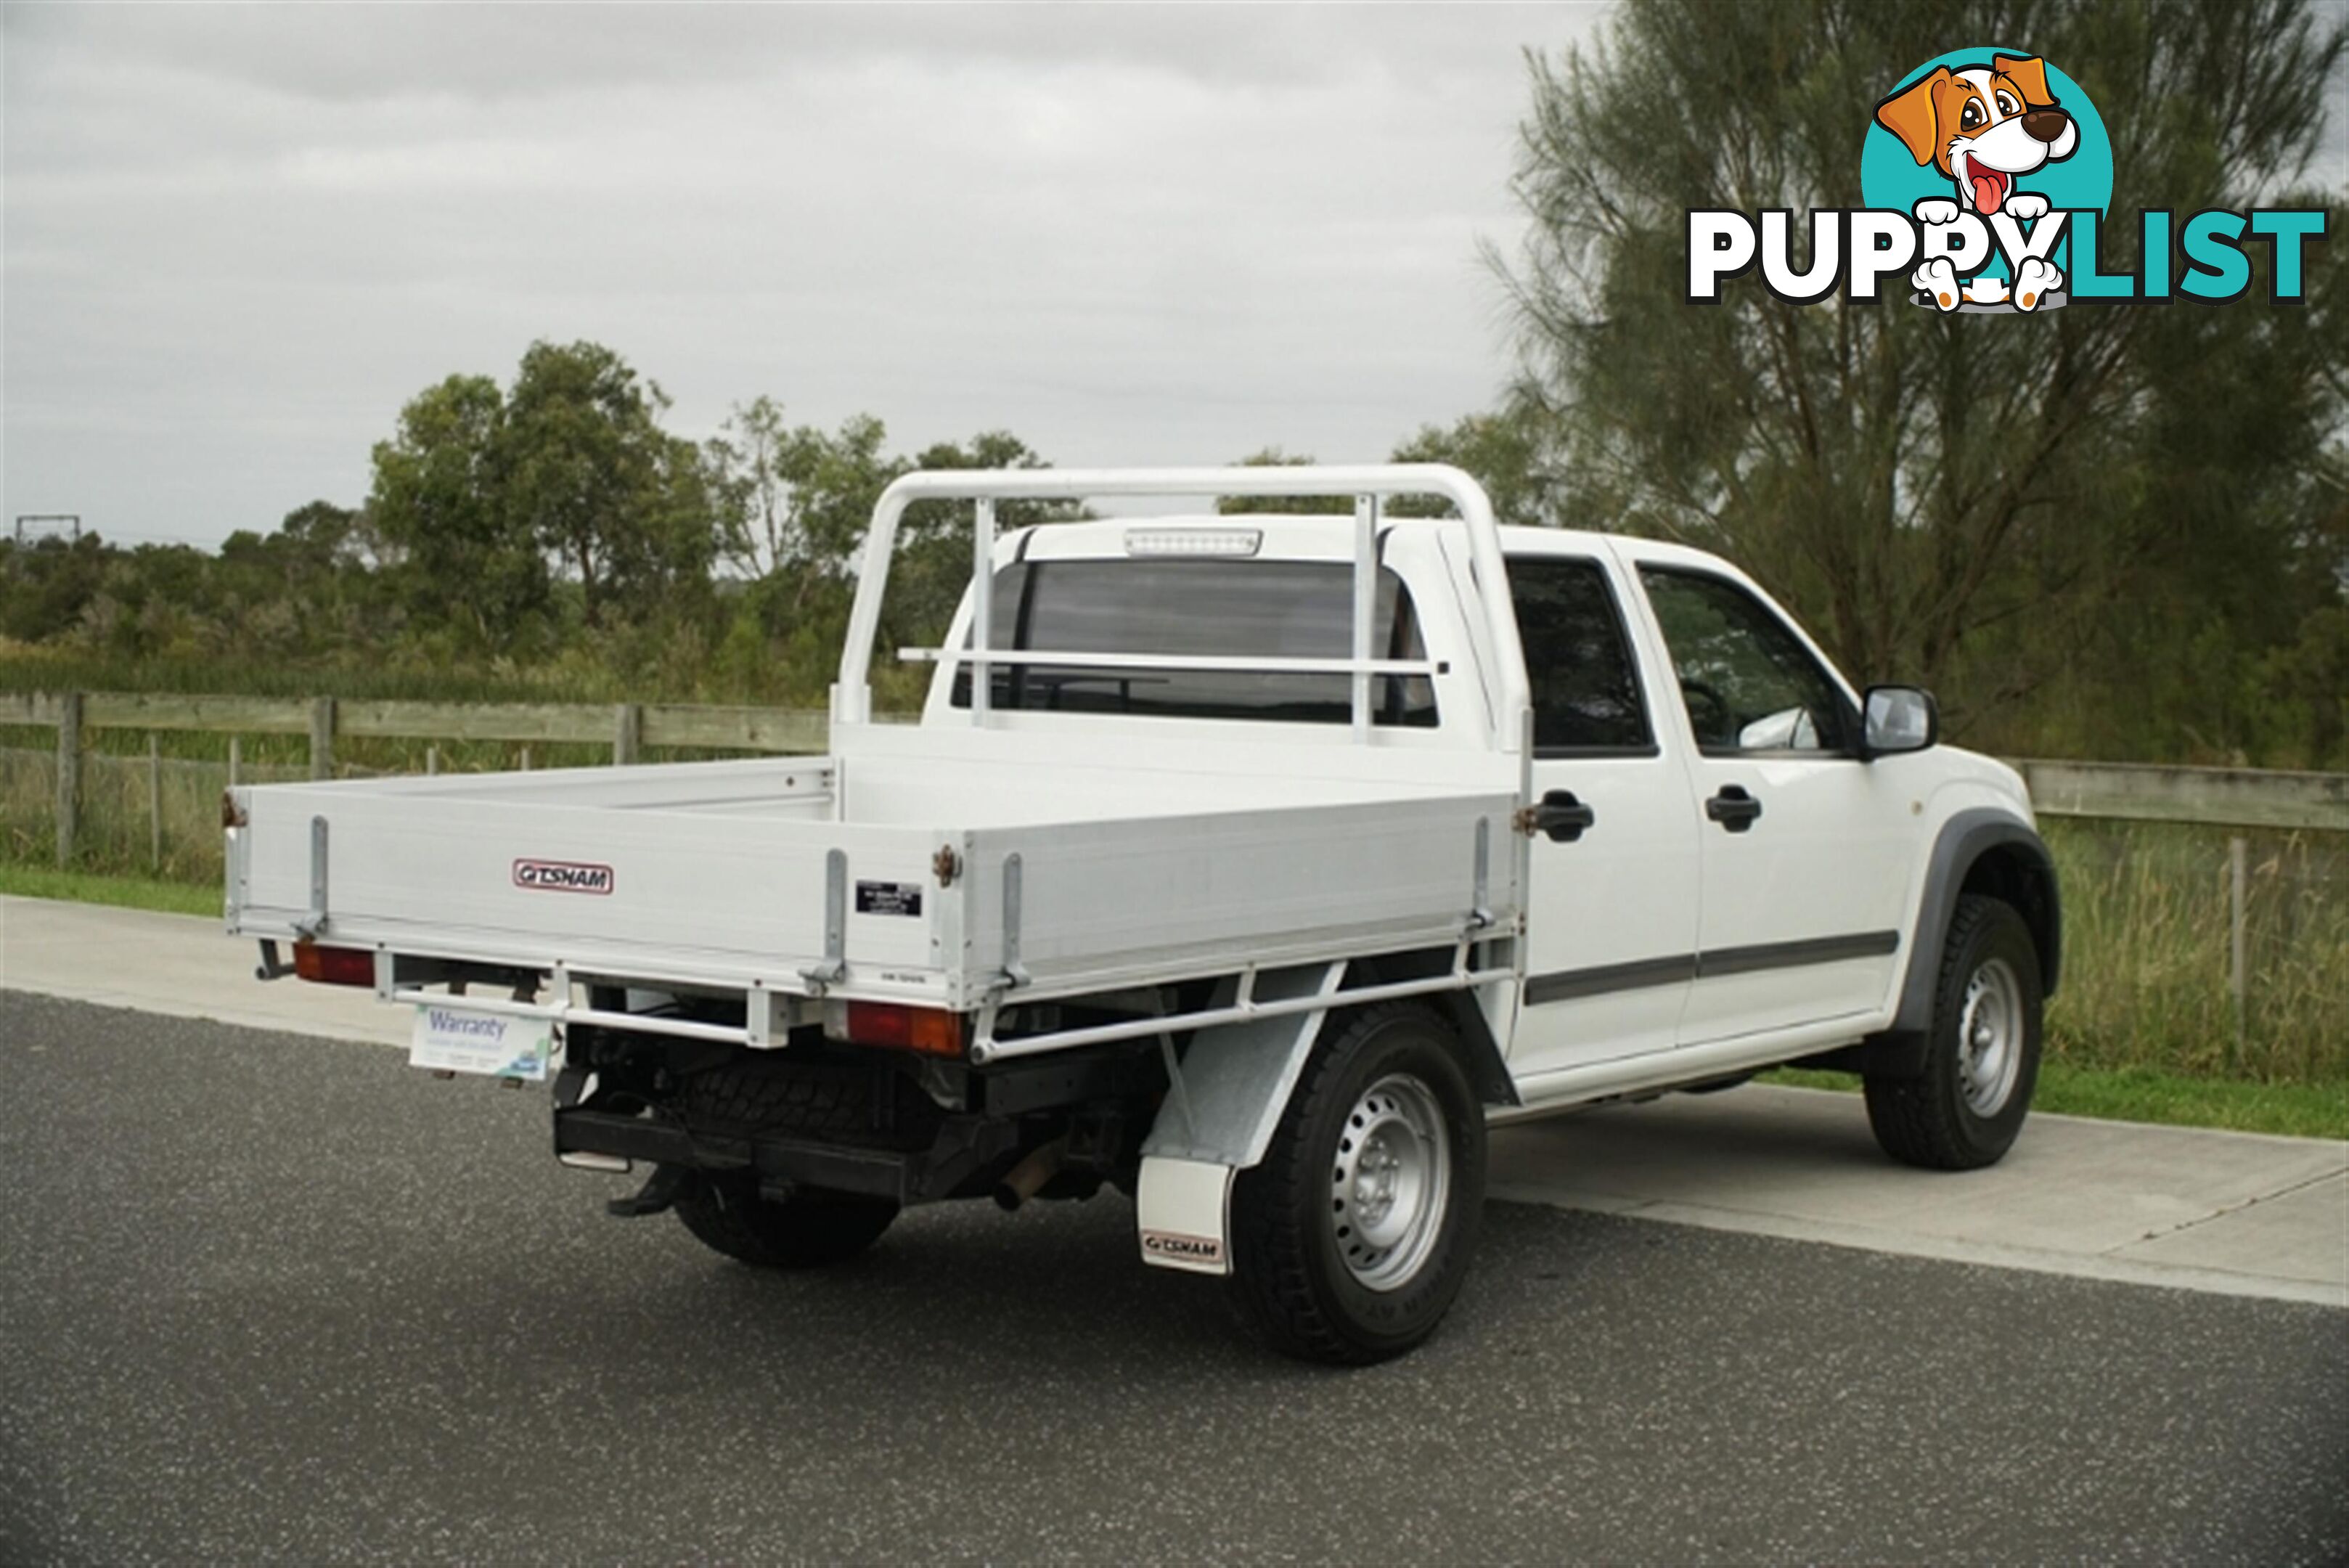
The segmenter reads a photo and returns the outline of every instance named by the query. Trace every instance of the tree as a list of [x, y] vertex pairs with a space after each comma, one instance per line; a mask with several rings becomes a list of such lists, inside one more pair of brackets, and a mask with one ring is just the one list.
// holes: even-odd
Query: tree
[[[1549, 455], [1539, 422], [1520, 407], [1508, 407], [1494, 412], [1465, 415], [1447, 429], [1429, 424], [1394, 449], [1392, 462], [1451, 464], [1466, 472], [1485, 487], [1497, 520], [1504, 524], [1551, 524], [1560, 521], [1559, 480], [1548, 468]], [[1452, 513], [1448, 504], [1422, 497], [1400, 498], [1392, 508], [1399, 516]]]
[[724, 434], [712, 443], [711, 454], [741, 525], [736, 536], [736, 556], [756, 578], [768, 576], [802, 554], [791, 514], [792, 485], [783, 468], [783, 452], [792, 435], [784, 424], [782, 404], [762, 393], [748, 404], [736, 404], [724, 426]]
[[[1220, 514], [1236, 515], [1262, 513], [1297, 514], [1351, 514], [1354, 503], [1344, 497], [1307, 497], [1236, 496], [1218, 498], [1217, 510]], [[1277, 445], [1265, 447], [1239, 460], [1237, 467], [1312, 466], [1316, 460], [1311, 454], [1290, 454]]]
[[454, 375], [419, 394], [402, 410], [395, 436], [373, 449], [374, 481], [367, 510], [394, 557], [404, 597], [420, 618], [458, 627], [481, 646], [501, 650], [512, 647], [543, 609], [548, 576], [528, 521], [505, 504], [502, 437], [506, 404], [495, 382], [487, 377]]
[[[2185, 561], [2204, 556], [2257, 593], [2258, 567], [2308, 528], [2306, 474], [2340, 428], [2344, 337], [2337, 281], [2302, 309], [2247, 301], [2221, 310], [2080, 305], [2023, 323], [1942, 317], [1899, 301], [1788, 306], [1759, 287], [1732, 287], [1720, 305], [1696, 308], [1682, 298], [1683, 210], [1856, 207], [1861, 139], [1876, 100], [1912, 66], [1961, 42], [2024, 42], [2079, 78], [2114, 140], [2116, 213], [2302, 201], [2284, 196], [2323, 130], [2323, 88], [2344, 56], [2341, 26], [2316, 27], [2304, 0], [2154, 0], [2124, 8], [2079, 0], [2032, 7], [1949, 1], [1724, 6], [1703, 0], [1629, 0], [1599, 47], [1530, 59], [1533, 107], [1524, 125], [1516, 189], [1533, 224], [1522, 257], [1505, 266], [1526, 358], [1517, 405], [1557, 451], [1557, 515], [1690, 540], [1736, 557], [1794, 602], [1861, 679], [1960, 677], [1978, 705], [2013, 702], [2075, 665], [2113, 612], [2149, 589], [2202, 593]], [[2134, 224], [2112, 224], [2107, 240], [2124, 250]]]
[[[1556, 478], [1547, 468], [1549, 455], [1542, 426], [1521, 407], [1514, 404], [1495, 411], [1464, 415], [1446, 428], [1429, 423], [1393, 448], [1390, 461], [1400, 463], [1442, 463], [1462, 468], [1484, 486], [1500, 523], [1528, 524], [1557, 522]], [[1351, 513], [1354, 503], [1348, 497], [1225, 497], [1217, 502], [1220, 514], [1281, 513], [1295, 514], [1340, 514]], [[1389, 500], [1383, 510], [1394, 516], [1455, 515], [1449, 503], [1432, 497], [1407, 495]], [[1316, 462], [1310, 455], [1293, 455], [1274, 445], [1240, 459], [1239, 466], [1307, 466]]]
[[396, 438], [375, 448], [375, 483], [367, 507], [345, 535], [347, 546], [381, 556], [405, 586], [404, 597], [421, 618], [461, 627], [481, 646], [504, 651], [546, 619], [554, 604], [553, 566], [577, 583], [577, 607], [590, 628], [617, 618], [647, 626], [706, 608], [714, 563], [739, 545], [742, 495], [728, 473], [724, 448], [694, 444], [660, 428], [667, 397], [608, 348], [587, 341], [564, 346], [537, 342], [526, 351], [507, 393], [487, 377], [454, 376], [421, 394], [403, 410]]
[[853, 575], [855, 560], [879, 495], [907, 466], [883, 452], [887, 431], [880, 420], [866, 413], [844, 419], [837, 433], [827, 433], [809, 425], [797, 428], [781, 444], [780, 469], [791, 487], [790, 524], [803, 587], [820, 578], [842, 583]]
[[[905, 641], [921, 647], [940, 643], [971, 572], [974, 518], [971, 504], [917, 501], [908, 505], [900, 527], [885, 625]], [[910, 466], [921, 470], [1041, 470], [1050, 466], [1017, 437], [1005, 430], [982, 432], [966, 444], [941, 441], [921, 451]], [[1013, 499], [999, 503], [995, 515], [999, 536], [1013, 530], [1086, 515], [1081, 504], [1069, 502]]]
[[319, 500], [288, 513], [275, 532], [264, 535], [241, 530], [225, 540], [217, 556], [184, 583], [166, 587], [150, 567], [149, 582], [204, 618], [201, 639], [221, 654], [264, 652], [277, 659], [336, 651], [379, 654], [397, 628], [374, 566], [384, 550], [367, 514]]
[[561, 347], [538, 341], [525, 352], [497, 430], [499, 500], [512, 521], [578, 580], [585, 621], [599, 625], [608, 602], [636, 619], [652, 616], [680, 589], [706, 586], [709, 569], [728, 542], [729, 514], [699, 447], [663, 431], [657, 421], [670, 402], [657, 383], [643, 380], [615, 351], [587, 341]]
[[26, 642], [39, 642], [62, 635], [79, 623], [88, 607], [101, 592], [111, 550], [94, 531], [71, 539], [52, 535], [20, 544], [0, 535], [0, 636]]

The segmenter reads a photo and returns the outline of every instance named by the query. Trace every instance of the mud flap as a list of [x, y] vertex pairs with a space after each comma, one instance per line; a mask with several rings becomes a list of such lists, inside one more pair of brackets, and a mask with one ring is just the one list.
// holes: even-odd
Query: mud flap
[[1151, 1156], [1142, 1161], [1136, 1203], [1140, 1246], [1143, 1261], [1153, 1266], [1225, 1276], [1231, 1272], [1228, 1235], [1229, 1193], [1237, 1171], [1224, 1163]]
[[[1136, 1211], [1143, 1258], [1154, 1266], [1220, 1275], [1231, 1273], [1228, 1220], [1230, 1192], [1237, 1172], [1261, 1161], [1320, 1031], [1327, 1010], [1318, 1007], [1303, 1012], [1260, 1018], [1198, 1032], [1178, 1066], [1169, 1051], [1170, 1092], [1143, 1145]], [[1268, 972], [1255, 978], [1253, 995], [1263, 1001], [1332, 996], [1343, 978], [1345, 965], [1332, 962]]]

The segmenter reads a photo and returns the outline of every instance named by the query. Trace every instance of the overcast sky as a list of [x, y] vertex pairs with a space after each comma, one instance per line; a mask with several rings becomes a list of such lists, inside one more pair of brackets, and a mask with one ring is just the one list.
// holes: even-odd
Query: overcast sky
[[317, 497], [355, 504], [368, 487], [368, 452], [410, 395], [453, 371], [510, 376], [530, 340], [589, 338], [612, 346], [674, 396], [673, 430], [711, 434], [732, 403], [771, 393], [796, 423], [878, 413], [897, 450], [1006, 427], [1058, 464], [1216, 462], [1274, 443], [1330, 461], [1377, 459], [1420, 425], [1489, 406], [1511, 363], [1499, 286], [1475, 258], [1480, 236], [1514, 246], [1522, 224], [1507, 193], [1527, 45], [1554, 49], [1588, 36], [1604, 7], [1551, 5], [1357, 8], [1154, 7], [9, 6], [5, 9], [5, 513], [75, 512], [109, 537], [213, 541]]

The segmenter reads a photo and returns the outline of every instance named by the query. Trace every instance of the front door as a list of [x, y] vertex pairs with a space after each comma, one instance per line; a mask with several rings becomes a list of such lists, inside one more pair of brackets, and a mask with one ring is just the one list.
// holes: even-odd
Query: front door
[[1883, 1005], [1900, 949], [1910, 867], [1912, 801], [1899, 768], [1869, 764], [1858, 756], [1856, 705], [1816, 654], [1768, 603], [1741, 583], [1713, 573], [1651, 559], [1638, 572], [1678, 680], [1682, 710], [1695, 746], [1690, 765], [1702, 857], [1697, 971], [1679, 1033], [1684, 1045], [1812, 1025], [1826, 1038]]
[[1540, 1096], [1538, 1075], [1629, 1055], [1671, 1050], [1692, 973], [1698, 920], [1699, 836], [1682, 755], [1662, 742], [1625, 629], [1621, 596], [1628, 587], [1609, 564], [1584, 555], [1513, 555], [1508, 568], [1535, 709], [1533, 791], [1549, 826], [1532, 839], [1528, 894], [1526, 979], [1510, 1058], [1511, 1070], [1531, 1099]]

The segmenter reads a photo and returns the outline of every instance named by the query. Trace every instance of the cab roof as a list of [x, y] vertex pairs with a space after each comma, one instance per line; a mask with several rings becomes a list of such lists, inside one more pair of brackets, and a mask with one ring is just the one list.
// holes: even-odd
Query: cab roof
[[[1127, 516], [1037, 524], [1003, 534], [998, 557], [1014, 560], [1099, 559], [1142, 556], [1351, 561], [1353, 555], [1353, 518], [1346, 514], [1250, 513]], [[1719, 557], [1692, 547], [1635, 535], [1506, 524], [1497, 530], [1505, 555], [1605, 554], [1611, 547], [1634, 559], [1704, 567], [1742, 576]], [[1381, 529], [1447, 524], [1458, 528], [1458, 519], [1382, 518]], [[1251, 535], [1254, 548], [1238, 547]]]

